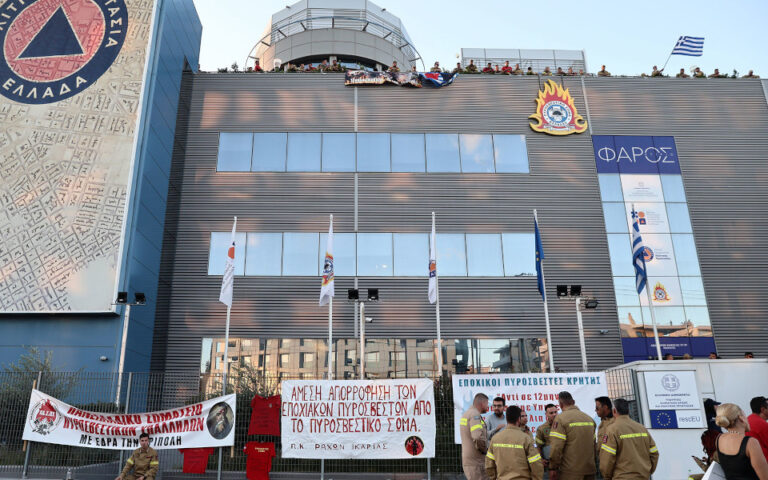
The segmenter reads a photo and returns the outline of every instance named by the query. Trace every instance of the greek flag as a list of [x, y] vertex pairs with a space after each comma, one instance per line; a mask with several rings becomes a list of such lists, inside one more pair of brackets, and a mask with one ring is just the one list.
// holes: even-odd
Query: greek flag
[[677, 42], [671, 54], [672, 55], [698, 56], [702, 56], [703, 54], [704, 37], [681, 36]]
[[545, 258], [542, 242], [537, 220], [536, 214], [534, 211], [535, 244], [535, 262], [537, 275], [538, 289], [544, 301], [546, 301], [546, 294], [544, 286], [544, 278], [542, 268], [542, 262]]
[[635, 216], [632, 226], [633, 232], [633, 263], [635, 271], [636, 281], [636, 288], [639, 295], [642, 292], [647, 282], [647, 271], [644, 256], [645, 250], [639, 230], [638, 220]]

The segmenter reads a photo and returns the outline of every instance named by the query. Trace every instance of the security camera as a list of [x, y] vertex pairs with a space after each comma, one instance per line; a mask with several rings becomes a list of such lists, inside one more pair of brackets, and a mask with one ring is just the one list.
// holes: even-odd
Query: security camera
[[599, 332], [602, 335], [604, 335], [608, 333], [610, 331], [606, 329], [600, 329]]
[[373, 317], [365, 317], [365, 321], [368, 323], [373, 323], [374, 320]]

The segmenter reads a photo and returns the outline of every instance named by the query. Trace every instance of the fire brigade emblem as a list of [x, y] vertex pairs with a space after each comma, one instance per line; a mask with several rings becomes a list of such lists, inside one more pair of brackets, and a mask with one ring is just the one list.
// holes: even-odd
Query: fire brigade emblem
[[546, 81], [536, 100], [537, 106], [536, 112], [528, 117], [537, 121], [529, 125], [535, 131], [555, 135], [567, 135], [575, 133], [583, 133], [587, 128], [587, 122], [577, 112], [574, 101], [568, 90], [551, 80]]
[[39, 401], [33, 408], [29, 420], [33, 432], [42, 435], [46, 435], [52, 432], [58, 425], [61, 421], [62, 417], [52, 402], [47, 399]]
[[654, 300], [658, 302], [666, 302], [671, 300], [663, 284], [657, 282], [654, 288]]
[[29, 104], [44, 104], [57, 102], [77, 94], [88, 88], [111, 67], [124, 43], [128, 26], [128, 12], [124, 0], [99, 1], [95, 0], [37, 0], [15, 1], [9, 0], [0, 5], [0, 94], [14, 101]]

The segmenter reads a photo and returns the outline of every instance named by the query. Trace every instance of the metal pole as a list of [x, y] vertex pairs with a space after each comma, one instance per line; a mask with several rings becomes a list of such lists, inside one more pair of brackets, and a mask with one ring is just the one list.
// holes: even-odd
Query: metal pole
[[324, 459], [321, 459], [321, 470], [320, 475], [321, 473], [320, 479], [323, 480], [324, 480], [325, 467], [324, 463]]
[[577, 296], [575, 300], [577, 319], [579, 335], [580, 348], [581, 352], [582, 364], [582, 369], [585, 373], [588, 371], [586, 350], [585, 345], [584, 331], [580, 306], [581, 297]]
[[360, 370], [360, 379], [363, 380], [365, 379], [365, 312], [365, 304], [362, 300], [360, 303]]
[[427, 480], [431, 480], [431, 458], [427, 458]]
[[657, 355], [659, 360], [663, 360], [662, 355], [655, 316], [654, 308], [652, 301], [652, 296], [650, 292], [650, 287], [647, 280], [645, 287], [649, 304], [649, 308], [651, 313], [653, 329], [656, 346]]
[[328, 350], [328, 379], [331, 380], [333, 379], [332, 369], [333, 359], [333, 301], [333, 297], [330, 297], [329, 301], [328, 316], [329, 327]]
[[120, 353], [118, 370], [117, 387], [115, 402], [116, 407], [120, 407], [120, 399], [124, 366], [126, 346], [130, 315], [130, 310], [131, 304], [129, 303], [125, 305], [125, 310], [122, 336]]
[[[543, 300], [544, 302], [545, 322], [547, 341], [548, 353], [550, 366], [549, 369], [550, 373], [555, 372], [555, 367], [552, 346], [552, 341], [548, 308], [546, 292], [546, 287], [544, 271], [544, 262], [542, 259], [540, 268], [542, 275], [542, 285], [544, 292], [544, 296]], [[537, 210], [534, 209], [534, 215], [536, 223], [538, 226]]]
[[[441, 325], [440, 314], [439, 280], [439, 276], [437, 270], [435, 270], [436, 313], [436, 323], [437, 343], [436, 347], [437, 351], [436, 359], [438, 363], [438, 368], [439, 376], [442, 377], [443, 373], [442, 350]], [[435, 233], [435, 212], [432, 212], [432, 232]], [[436, 243], [436, 239], [431, 239], [433, 244]], [[434, 254], [436, 258], [436, 250]]]
[[[126, 401], [124, 407], [124, 414], [128, 414], [130, 400], [132, 381], [132, 373], [134, 372], [129, 372], [128, 382], [126, 394]], [[122, 468], [124, 461], [124, 456], [125, 450], [120, 450], [118, 470], [118, 475]]]
[[[32, 442], [26, 441], [24, 442], [25, 450], [25, 456], [22, 473], [22, 478], [27, 480], [28, 476], [28, 471], [30, 459], [30, 455], [32, 444]], [[42, 371], [38, 371], [38, 376], [36, 381], [33, 381], [32, 388], [37, 389], [41, 382]]]
[[[222, 376], [222, 394], [226, 395], [228, 364], [228, 350], [229, 336], [231, 312], [231, 306], [228, 306], [227, 310], [225, 330], [224, 361], [224, 368]], [[223, 447], [219, 448], [217, 475], [217, 480], [221, 480], [223, 455]]]

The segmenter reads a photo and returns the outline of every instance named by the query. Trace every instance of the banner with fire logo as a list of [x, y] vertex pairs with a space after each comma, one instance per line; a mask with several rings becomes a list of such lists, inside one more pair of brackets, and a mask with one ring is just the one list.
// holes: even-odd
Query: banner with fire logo
[[540, 91], [536, 100], [537, 106], [536, 112], [528, 117], [537, 121], [529, 124], [532, 130], [553, 135], [567, 135], [575, 133], [583, 133], [587, 128], [587, 122], [578, 112], [568, 89], [551, 80], [547, 80]]
[[32, 392], [22, 440], [82, 447], [119, 450], [139, 448], [139, 435], [146, 432], [150, 437], [150, 446], [155, 449], [170, 449], [227, 446], [234, 445], [235, 394], [228, 395], [169, 410], [145, 413], [116, 414], [86, 411], [67, 404], [36, 389]]

